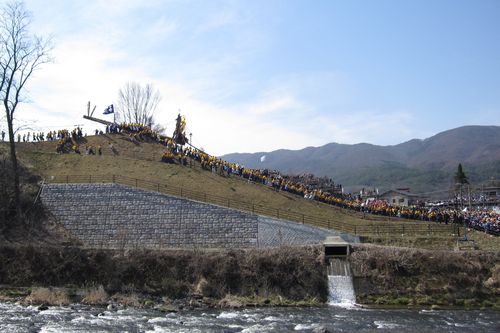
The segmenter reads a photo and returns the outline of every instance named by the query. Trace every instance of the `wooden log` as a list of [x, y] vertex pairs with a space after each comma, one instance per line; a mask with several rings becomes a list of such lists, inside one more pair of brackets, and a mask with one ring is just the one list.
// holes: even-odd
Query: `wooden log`
[[83, 118], [88, 120], [100, 123], [106, 125], [110, 125], [114, 123], [109, 121], [108, 121], [97, 118], [90, 116], [88, 116], [84, 115]]

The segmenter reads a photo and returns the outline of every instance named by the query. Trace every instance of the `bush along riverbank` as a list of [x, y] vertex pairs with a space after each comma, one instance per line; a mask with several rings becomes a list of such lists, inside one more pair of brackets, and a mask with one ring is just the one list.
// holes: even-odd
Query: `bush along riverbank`
[[138, 250], [125, 252], [81, 249], [76, 247], [61, 247], [5, 246], [0, 248], [0, 300], [20, 301], [26, 304], [61, 305], [80, 303], [113, 307], [126, 306], [157, 308], [164, 311], [175, 311], [200, 307], [282, 306], [299, 306], [322, 305], [327, 301], [328, 287], [321, 247], [284, 248], [261, 250], [209, 251], [187, 250], [157, 251]]
[[470, 251], [466, 252], [436, 251], [368, 245], [355, 245], [349, 259], [352, 268], [358, 303], [374, 306], [415, 306], [439, 308], [452, 307], [479, 308], [491, 308], [500, 310], [500, 252]]

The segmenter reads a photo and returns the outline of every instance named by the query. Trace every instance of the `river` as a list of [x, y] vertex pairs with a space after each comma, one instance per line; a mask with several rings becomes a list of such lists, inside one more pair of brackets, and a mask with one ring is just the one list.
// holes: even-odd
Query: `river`
[[0, 303], [0, 332], [210, 332], [309, 332], [321, 327], [337, 332], [480, 332], [500, 332], [500, 312], [491, 311], [437, 310], [391, 310], [331, 307], [319, 308], [262, 308], [238, 310], [202, 310], [165, 314], [154, 310], [126, 309], [111, 311], [100, 308], [77, 305], [69, 307], [52, 307], [44, 311], [39, 311], [37, 307], [4, 303]]

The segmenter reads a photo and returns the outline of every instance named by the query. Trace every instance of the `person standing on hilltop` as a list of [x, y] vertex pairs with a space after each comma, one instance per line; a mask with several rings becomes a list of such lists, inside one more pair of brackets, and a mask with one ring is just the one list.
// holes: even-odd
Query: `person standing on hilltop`
[[2, 129], [1, 135], [2, 139], [2, 143], [4, 141], [5, 137], [5, 133]]

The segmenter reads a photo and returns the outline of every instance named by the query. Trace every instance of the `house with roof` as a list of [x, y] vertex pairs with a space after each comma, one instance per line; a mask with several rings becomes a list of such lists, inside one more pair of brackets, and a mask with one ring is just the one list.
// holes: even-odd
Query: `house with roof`
[[426, 199], [421, 196], [409, 193], [409, 189], [392, 189], [383, 193], [378, 196], [379, 199], [384, 200], [390, 205], [395, 206], [409, 206], [417, 204], [417, 202]]

